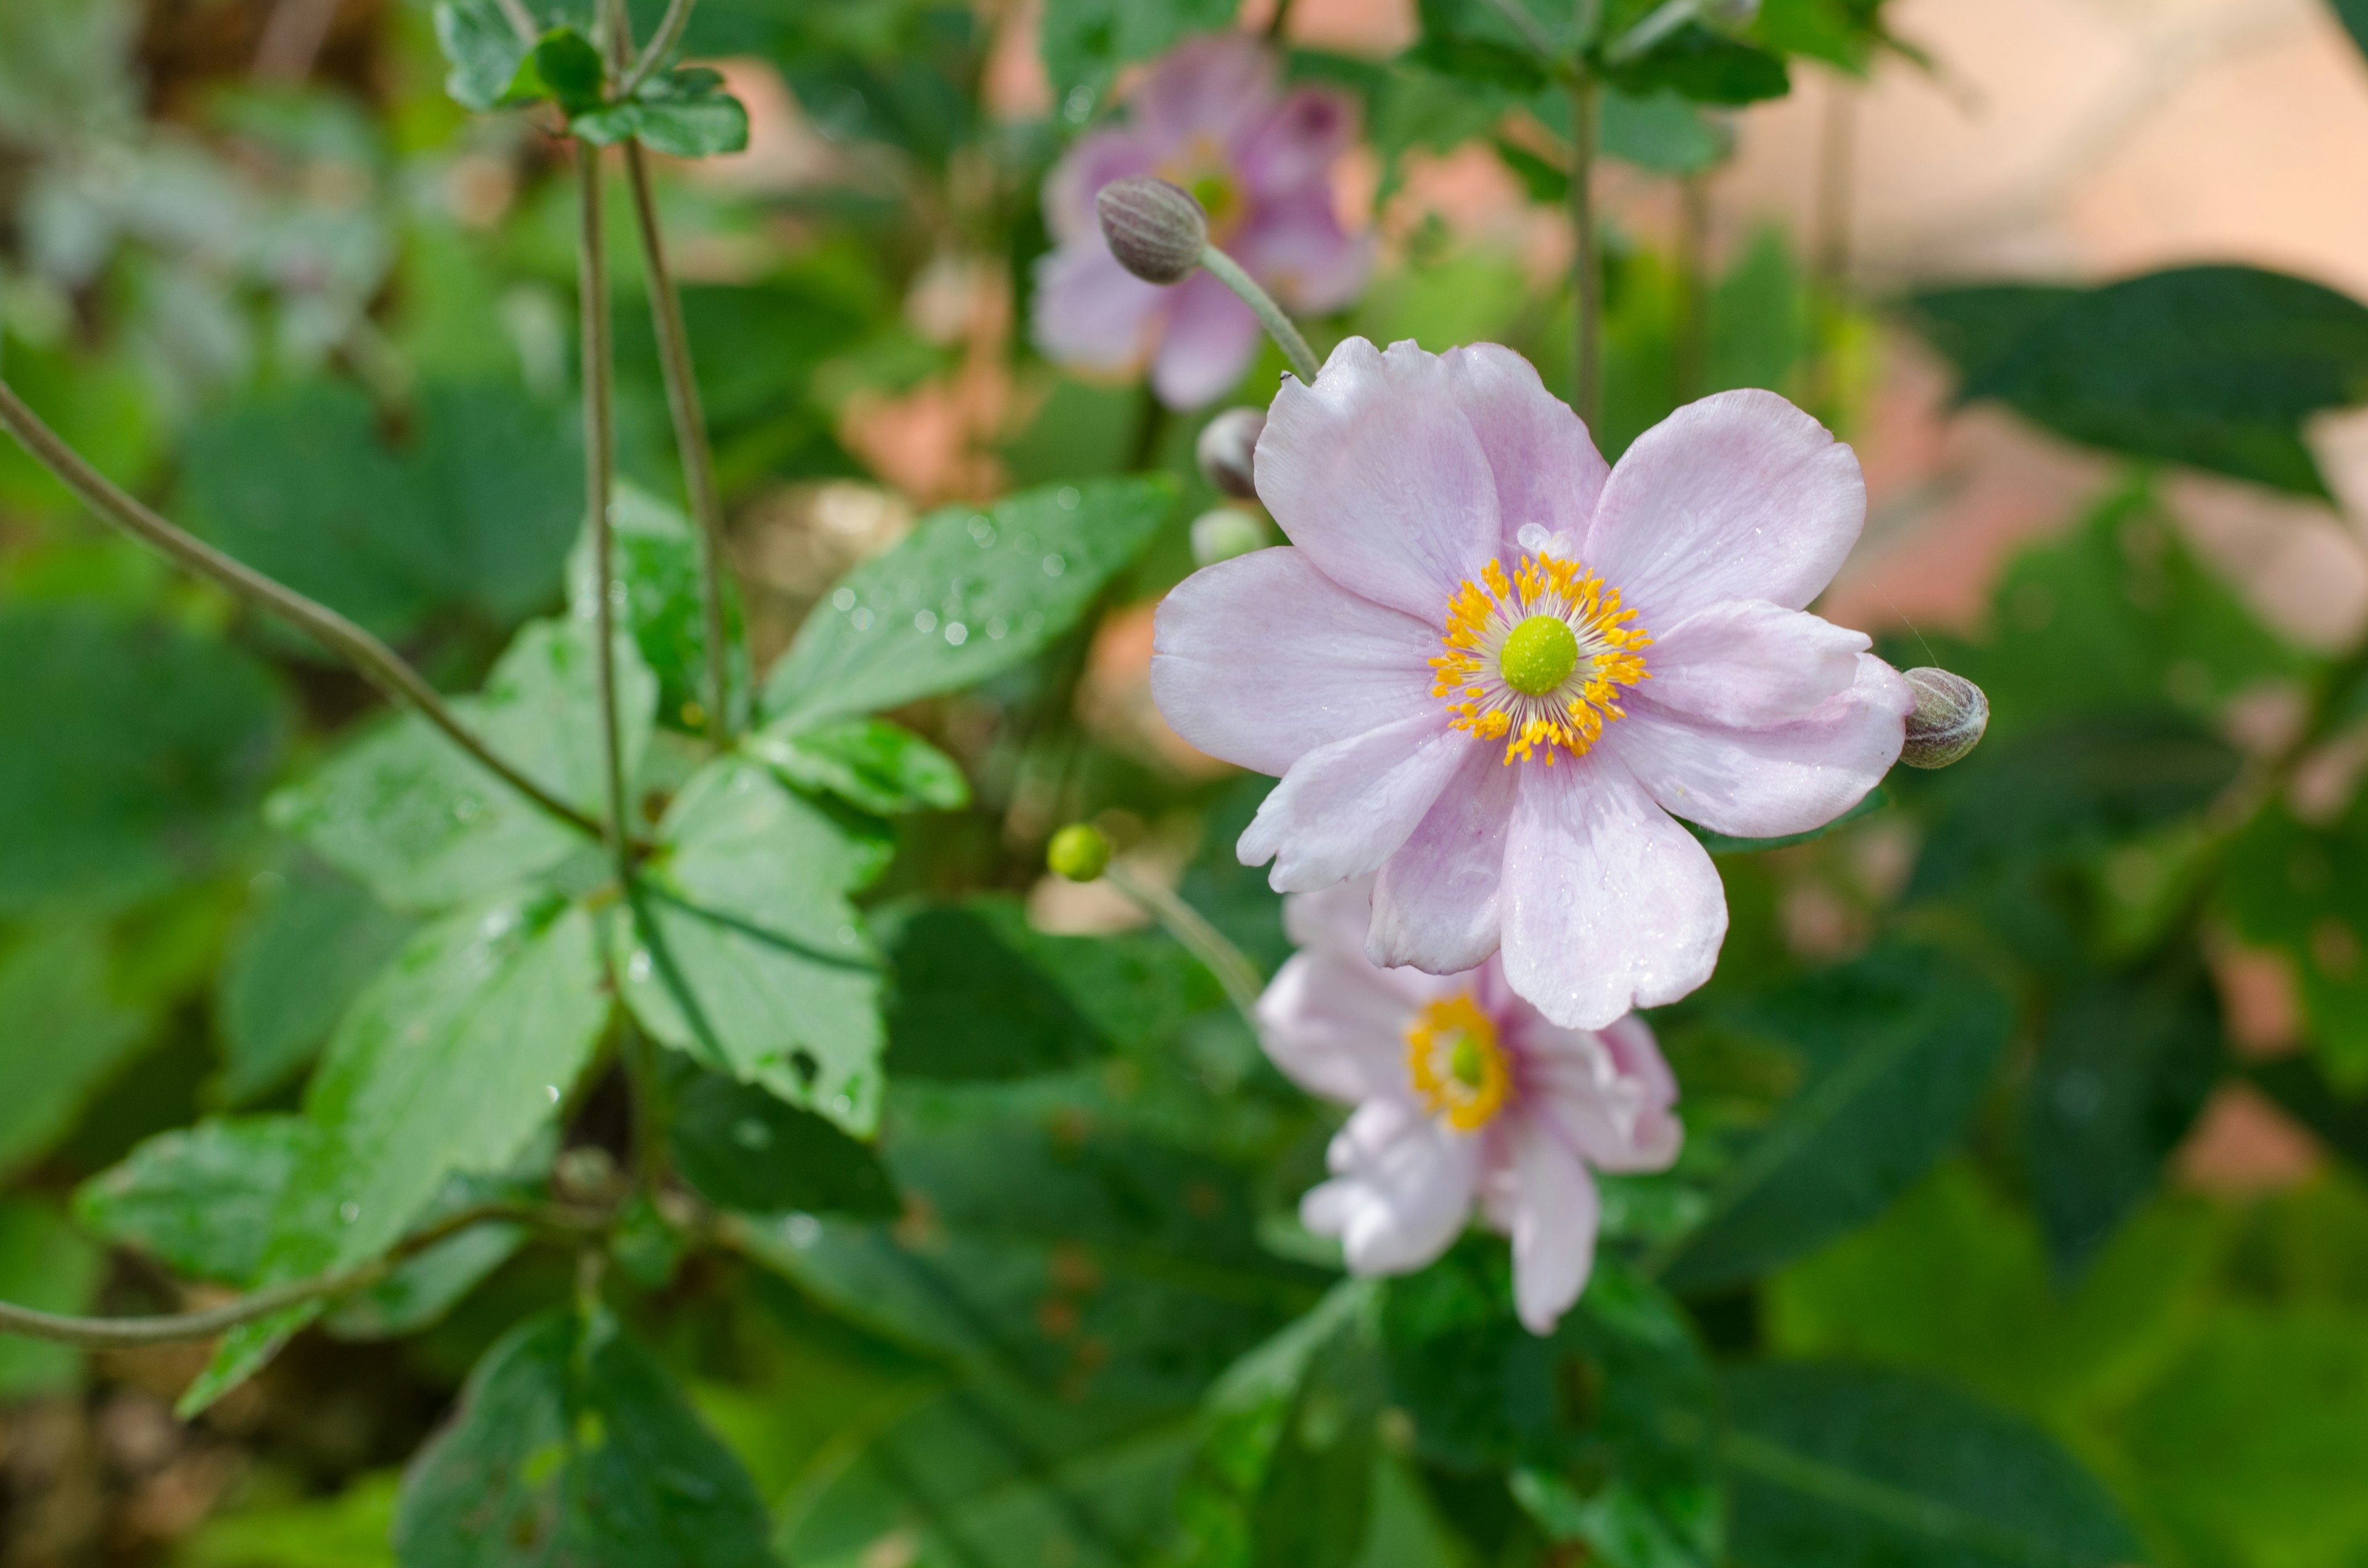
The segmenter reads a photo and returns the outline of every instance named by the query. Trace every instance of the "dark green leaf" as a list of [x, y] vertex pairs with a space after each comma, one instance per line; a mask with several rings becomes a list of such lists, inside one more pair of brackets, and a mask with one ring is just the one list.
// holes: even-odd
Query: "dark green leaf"
[[118, 1000], [108, 983], [107, 948], [98, 930], [80, 924], [58, 924], [19, 939], [0, 957], [0, 1172], [12, 1174], [42, 1154], [70, 1130], [89, 1098], [134, 1056], [150, 1037], [150, 1019]]
[[1620, 89], [1641, 97], [1665, 90], [1694, 102], [1736, 107], [1784, 97], [1790, 90], [1789, 74], [1782, 57], [1694, 23], [1677, 29], [1643, 56], [1606, 74]]
[[282, 696], [263, 666], [231, 646], [165, 624], [128, 622], [87, 608], [16, 604], [0, 608], [0, 665], [9, 672], [6, 701], [0, 704], [0, 914], [25, 914], [51, 902], [119, 903], [146, 896], [206, 870], [229, 835], [249, 818], [256, 799], [278, 762], [288, 725]]
[[2355, 45], [2368, 52], [2368, 0], [2329, 0], [2331, 8]]
[[635, 884], [630, 950], [622, 956], [621, 994], [652, 1036], [716, 1071], [757, 1084], [862, 1136], [877, 1123], [882, 1083], [879, 960], [848, 896], [880, 870], [886, 848], [782, 787], [757, 765], [727, 756], [700, 772], [674, 801], [659, 832], [665, 849]]
[[502, 103], [518, 74], [527, 50], [495, 0], [438, 0], [434, 11], [435, 29], [450, 68], [445, 85], [450, 96], [463, 107], [480, 112], [491, 111]]
[[276, 1212], [313, 1136], [312, 1124], [294, 1115], [211, 1119], [148, 1139], [119, 1165], [85, 1182], [74, 1195], [74, 1216], [84, 1226], [110, 1242], [141, 1249], [182, 1275], [244, 1286], [257, 1278]]
[[682, 1175], [699, 1192], [719, 1206], [756, 1213], [837, 1213], [866, 1218], [893, 1217], [900, 1211], [894, 1186], [875, 1153], [819, 1116], [793, 1108], [765, 1089], [721, 1075], [688, 1068], [674, 1087], [669, 1142]]
[[1953, 1144], [1987, 1084], [2012, 1022], [2009, 1000], [1991, 983], [1944, 953], [1905, 947], [1884, 949], [1737, 1009], [1729, 1021], [1748, 1033], [1773, 1038], [1799, 1054], [1806, 1072], [1800, 1087], [1716, 1180], [1704, 1221], [1670, 1261], [1663, 1276], [1674, 1290], [1699, 1290], [1746, 1281], [1872, 1219], [1926, 1172]]
[[[659, 685], [658, 717], [668, 727], [697, 733], [705, 732], [709, 675], [700, 547], [694, 526], [681, 511], [628, 483], [619, 485], [611, 511], [615, 582], [623, 586], [620, 619]], [[736, 700], [748, 682], [741, 603], [727, 583], [724, 606], [728, 681]], [[571, 552], [567, 571], [572, 613], [581, 620], [597, 612], [592, 553], [586, 538]]]
[[1434, 73], [1531, 94], [1549, 85], [1558, 63], [1581, 43], [1576, 33], [1577, 7], [1558, 6], [1551, 0], [1511, 0], [1525, 19], [1517, 22], [1494, 0], [1421, 0], [1417, 9], [1422, 31], [1408, 58]]
[[519, 76], [507, 96], [511, 101], [547, 97], [554, 100], [572, 118], [590, 110], [599, 104], [605, 85], [605, 67], [598, 48], [572, 27], [556, 27], [544, 32], [528, 54]]
[[[390, 906], [432, 911], [547, 870], [591, 841], [510, 790], [421, 719], [406, 715], [364, 734], [308, 779], [278, 792], [268, 804], [271, 822], [366, 883]], [[604, 789], [591, 622], [571, 619], [531, 623], [505, 654], [478, 697], [454, 703], [463, 721], [502, 757], [597, 819]], [[616, 653], [625, 771], [631, 777], [648, 741], [657, 685], [629, 640], [620, 635]]]
[[2248, 1080], [2307, 1128], [2332, 1150], [2358, 1166], [2368, 1169], [2368, 1095], [2340, 1093], [2311, 1059], [2297, 1054], [2254, 1064], [2246, 1074]]
[[901, 544], [854, 570], [808, 618], [789, 652], [768, 676], [763, 695], [766, 712], [787, 726], [802, 728], [829, 718], [892, 708], [916, 699], [973, 685], [1040, 652], [1083, 616], [1107, 581], [1134, 560], [1166, 517], [1176, 495], [1172, 481], [1157, 478], [1096, 482], [1037, 490], [1005, 499], [987, 510], [952, 506], [929, 515]]
[[1072, 125], [1084, 123], [1108, 89], [1121, 66], [1157, 55], [1190, 35], [1232, 27], [1236, 8], [1228, 0], [1048, 0], [1041, 27], [1040, 49], [1064, 116]]
[[528, 1320], [489, 1351], [469, 1378], [454, 1421], [422, 1451], [406, 1480], [393, 1527], [396, 1559], [405, 1568], [506, 1568], [518, 1564], [604, 1568], [772, 1568], [768, 1523], [757, 1489], [734, 1458], [704, 1427], [665, 1369], [601, 1311], [587, 1323], [559, 1314]]
[[1724, 162], [1733, 150], [1733, 135], [1677, 92], [1664, 90], [1639, 97], [1614, 89], [1604, 94], [1600, 103], [1599, 130], [1601, 150], [1609, 155], [1656, 173], [1674, 175], [1699, 173]]
[[[30, 1198], [14, 1197], [0, 1201], [0, 1299], [16, 1305], [59, 1313], [83, 1313], [90, 1309], [106, 1270], [106, 1258], [50, 1207]], [[59, 1343], [0, 1335], [0, 1398], [11, 1403], [71, 1389], [79, 1379], [80, 1356]]]
[[1748, 1367], [1727, 1376], [1725, 1388], [1732, 1426], [1721, 1446], [1734, 1485], [1732, 1545], [1737, 1568], [1864, 1568], [1904, 1562], [1942, 1568], [2100, 1568], [2140, 1562], [2143, 1554], [2103, 1489], [2041, 1433], [1940, 1386], [1904, 1376], [1831, 1364], [1800, 1363]]
[[2368, 307], [2313, 281], [2245, 266], [2205, 266], [2171, 269], [2082, 290], [1980, 288], [1927, 292], [1910, 301], [1911, 315], [1942, 322], [1935, 342], [1959, 362], [1964, 400], [1996, 399], [2072, 439], [2120, 451], [2197, 466], [2315, 496], [2328, 494], [2302, 432], [2311, 415], [2368, 398]]
[[1878, 47], [1889, 41], [1881, 16], [1884, 0], [1762, 0], [1751, 34], [1760, 44], [1780, 54], [1808, 56], [1863, 76]]
[[879, 718], [832, 721], [802, 732], [775, 727], [750, 736], [746, 749], [795, 789], [835, 796], [861, 810], [881, 815], [961, 809], [970, 803], [969, 785], [958, 764], [909, 731]]
[[338, 1338], [364, 1340], [402, 1337], [432, 1326], [526, 1244], [528, 1233], [522, 1225], [489, 1221], [472, 1226], [415, 1254], [377, 1284], [339, 1302], [325, 1319], [325, 1329]]
[[702, 68], [685, 68], [660, 75], [644, 84], [631, 100], [581, 115], [571, 121], [571, 131], [596, 145], [605, 145], [635, 136], [653, 150], [674, 157], [693, 158], [744, 151], [748, 142], [748, 120], [745, 107], [723, 90], [721, 75]]
[[2222, 903], [2241, 936], [2250, 942], [2274, 948], [2289, 956], [2299, 988], [2306, 1032], [2328, 1077], [2349, 1092], [2368, 1085], [2368, 965], [2362, 959], [2362, 937], [2368, 928], [2368, 811], [2356, 809], [2328, 828], [2316, 829], [2298, 822], [2281, 805], [2272, 805], [2233, 845], [2220, 892]]
[[312, 1059], [355, 996], [416, 928], [416, 922], [387, 911], [365, 888], [304, 856], [296, 856], [284, 869], [256, 878], [256, 903], [224, 962], [216, 985], [215, 1006], [226, 1062], [220, 1092], [233, 1105], [250, 1102], [280, 1087]]

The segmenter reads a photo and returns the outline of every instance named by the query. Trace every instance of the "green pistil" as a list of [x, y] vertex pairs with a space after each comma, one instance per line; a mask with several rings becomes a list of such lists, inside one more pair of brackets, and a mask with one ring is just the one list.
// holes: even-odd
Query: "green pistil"
[[1557, 688], [1573, 672], [1580, 656], [1577, 637], [1565, 621], [1550, 614], [1531, 615], [1514, 627], [1505, 640], [1500, 655], [1500, 668], [1505, 683], [1513, 689], [1527, 696], [1541, 696]]
[[1470, 1089], [1478, 1090], [1486, 1081], [1486, 1055], [1481, 1045], [1466, 1033], [1457, 1037], [1450, 1054], [1450, 1072], [1454, 1080]]

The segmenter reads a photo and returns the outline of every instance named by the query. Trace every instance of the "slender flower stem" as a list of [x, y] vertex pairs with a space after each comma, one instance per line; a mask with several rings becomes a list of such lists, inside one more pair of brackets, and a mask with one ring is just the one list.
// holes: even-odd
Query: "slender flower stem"
[[1574, 223], [1575, 253], [1573, 261], [1575, 332], [1574, 406], [1590, 431], [1598, 423], [1600, 408], [1600, 371], [1601, 270], [1592, 191], [1592, 172], [1596, 151], [1598, 87], [1593, 76], [1582, 68], [1568, 84], [1573, 119], [1570, 200]]
[[637, 140], [626, 140], [624, 154], [641, 243], [663, 378], [691, 507], [700, 536], [702, 610], [707, 646], [708, 733], [719, 748], [730, 744], [733, 729], [724, 585], [728, 562], [723, 507], [678, 291], [666, 256], [643, 149]]
[[630, 878], [632, 865], [626, 824], [626, 793], [617, 703], [613, 544], [609, 514], [613, 452], [611, 397], [612, 362], [608, 281], [604, 244], [600, 150], [580, 142], [575, 146], [580, 195], [579, 266], [580, 325], [588, 525], [595, 567], [597, 666], [607, 807], [606, 837], [621, 880]]
[[1231, 289], [1249, 308], [1289, 360], [1294, 374], [1304, 383], [1313, 385], [1321, 366], [1307, 341], [1269, 293], [1229, 256], [1212, 244], [1203, 247], [1200, 265]]
[[349, 664], [394, 703], [413, 709], [484, 767], [544, 811], [597, 837], [602, 830], [595, 819], [550, 792], [504, 759], [464, 725], [439, 692], [384, 642], [336, 612], [292, 590], [185, 532], [110, 483], [51, 430], [1, 381], [0, 423], [63, 483], [99, 515], [160, 551], [193, 574], [216, 583], [247, 604], [287, 619]]
[[670, 0], [670, 4], [651, 40], [619, 83], [614, 96], [620, 100], [628, 97], [656, 71], [677, 43], [687, 25], [695, 0]]
[[1264, 983], [1256, 966], [1221, 932], [1169, 889], [1137, 877], [1123, 865], [1113, 863], [1104, 871], [1104, 879], [1154, 919], [1211, 971], [1245, 1019], [1256, 1028], [1256, 1008]]

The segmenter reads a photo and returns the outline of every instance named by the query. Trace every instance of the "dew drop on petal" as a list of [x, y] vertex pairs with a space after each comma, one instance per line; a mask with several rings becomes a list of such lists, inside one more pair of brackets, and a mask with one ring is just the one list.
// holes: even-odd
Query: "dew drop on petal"
[[1532, 523], [1522, 527], [1517, 533], [1517, 541], [1522, 549], [1534, 554], [1543, 551], [1551, 538], [1549, 531], [1542, 524]]

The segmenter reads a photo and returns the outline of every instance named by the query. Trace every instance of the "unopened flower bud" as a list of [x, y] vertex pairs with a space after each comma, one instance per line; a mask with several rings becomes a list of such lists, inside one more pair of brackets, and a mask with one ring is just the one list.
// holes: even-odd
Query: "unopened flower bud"
[[1254, 451], [1265, 422], [1264, 413], [1253, 407], [1239, 407], [1220, 414], [1202, 428], [1196, 444], [1196, 457], [1201, 472], [1212, 486], [1224, 494], [1241, 499], [1255, 498]]
[[1263, 523], [1252, 515], [1234, 507], [1217, 507], [1196, 518], [1190, 528], [1191, 552], [1197, 564], [1206, 566], [1267, 547], [1270, 541]]
[[1092, 882], [1100, 877], [1108, 867], [1112, 852], [1110, 841], [1101, 832], [1088, 824], [1074, 824], [1058, 830], [1051, 839], [1047, 852], [1047, 866], [1055, 873], [1075, 882]]
[[1206, 213], [1190, 193], [1173, 184], [1145, 175], [1119, 179], [1102, 187], [1095, 200], [1101, 230], [1111, 255], [1133, 275], [1163, 287], [1181, 282], [1197, 269], [1209, 237]]
[[1934, 667], [1918, 667], [1904, 674], [1915, 697], [1915, 706], [1906, 723], [1906, 739], [1899, 760], [1909, 766], [1927, 769], [1947, 767], [1966, 756], [1982, 738], [1989, 716], [1986, 694], [1973, 683], [1951, 672]]

